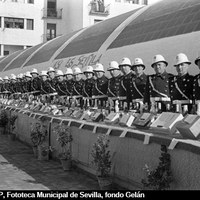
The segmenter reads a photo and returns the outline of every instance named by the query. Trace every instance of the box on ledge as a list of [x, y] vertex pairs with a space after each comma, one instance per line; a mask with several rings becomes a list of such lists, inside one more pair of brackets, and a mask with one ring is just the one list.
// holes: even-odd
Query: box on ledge
[[149, 126], [154, 129], [152, 130], [164, 132], [171, 134], [173, 134], [177, 131], [176, 127], [176, 124], [177, 122], [182, 120], [183, 119], [183, 115], [180, 113], [164, 112], [162, 113], [158, 116], [158, 118]]
[[191, 115], [189, 114], [187, 115], [178, 123], [176, 127], [178, 131], [179, 131], [183, 138], [188, 139], [198, 140], [200, 137], [200, 116], [196, 115]]

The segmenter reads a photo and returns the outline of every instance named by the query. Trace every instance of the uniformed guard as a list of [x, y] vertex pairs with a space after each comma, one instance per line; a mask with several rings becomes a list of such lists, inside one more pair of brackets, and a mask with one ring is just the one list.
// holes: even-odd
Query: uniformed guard
[[67, 68], [66, 72], [65, 73], [66, 79], [65, 83], [66, 81], [66, 91], [68, 96], [71, 97], [72, 95], [74, 82], [73, 75], [73, 70], [71, 68]]
[[44, 95], [45, 94], [46, 95], [50, 93], [50, 83], [49, 83], [47, 71], [44, 70], [40, 72], [42, 73], [40, 74], [41, 78], [41, 86], [40, 91], [41, 89], [41, 94]]
[[155, 71], [155, 74], [151, 75], [148, 76], [147, 79], [144, 98], [144, 104], [148, 103], [149, 108], [151, 112], [158, 112], [163, 111], [170, 110], [170, 102], [171, 104], [169, 85], [169, 78], [173, 76], [173, 75], [166, 72], [166, 68], [168, 65], [168, 63], [162, 55], [155, 55], [153, 58], [153, 62], [151, 66], [152, 66]]
[[[182, 53], [179, 53], [176, 57], [176, 64], [174, 65], [178, 74], [178, 75], [173, 77], [170, 81], [170, 89], [171, 97], [173, 104], [176, 104], [176, 110], [173, 106], [173, 110], [180, 111], [181, 113], [181, 108], [184, 114], [185, 113], [190, 112], [192, 108], [193, 92], [193, 76], [191, 75], [189, 75], [188, 70], [189, 66], [191, 63], [186, 55]], [[182, 105], [180, 108], [180, 104]]]
[[16, 96], [14, 96], [17, 91], [16, 84], [16, 78], [15, 74], [11, 74], [10, 79], [10, 91], [12, 94], [14, 98]]
[[145, 66], [142, 59], [140, 58], [135, 58], [132, 67], [132, 69], [135, 73], [131, 79], [128, 85], [128, 95], [130, 95], [131, 102], [132, 102], [134, 110], [135, 109], [142, 109], [144, 98], [146, 83], [147, 79], [147, 75], [144, 73], [145, 67]]
[[[200, 114], [200, 73], [198, 74], [194, 77], [193, 86], [193, 98], [194, 102], [197, 106], [196, 107], [196, 112], [199, 116]], [[198, 67], [200, 71], [200, 56], [196, 58], [194, 63], [198, 66]]]
[[56, 90], [59, 96], [65, 96], [67, 95], [66, 88], [66, 84], [64, 80], [64, 74], [61, 70], [57, 70], [56, 76], [58, 81], [56, 85]]
[[4, 80], [2, 90], [3, 90], [3, 94], [5, 98], [9, 97], [11, 93], [10, 91], [10, 87], [9, 78], [8, 76], [5, 76], [3, 80]]
[[132, 80], [133, 75], [134, 75], [132, 70], [131, 69], [132, 64], [131, 63], [130, 59], [126, 57], [124, 57], [121, 62], [119, 66], [121, 71], [122, 71], [123, 75], [121, 80], [121, 84], [123, 88], [126, 92], [126, 99], [127, 97], [126, 101], [127, 99], [128, 108], [129, 110], [129, 105], [131, 101], [131, 97], [129, 92], [128, 94], [128, 89], [130, 82], [131, 78]]
[[112, 106], [116, 107], [116, 102], [119, 106], [119, 109], [123, 109], [124, 105], [123, 104], [126, 100], [126, 91], [124, 87], [123, 87], [121, 83], [122, 79], [122, 75], [120, 70], [119, 68], [119, 64], [115, 61], [111, 61], [107, 70], [109, 71], [112, 77], [109, 79], [108, 84], [108, 92], [107, 90], [108, 99], [111, 109], [114, 107]]
[[37, 70], [38, 69], [33, 68], [35, 69], [32, 69], [31, 73], [32, 77], [31, 86], [31, 90], [32, 94], [33, 94], [37, 96], [40, 94], [41, 82], [41, 78], [40, 80], [39, 74]]
[[108, 82], [108, 78], [105, 76], [105, 72], [104, 67], [101, 63], [97, 63], [94, 68], [94, 72], [96, 77], [95, 83], [92, 91], [93, 99], [97, 100], [97, 102], [98, 106], [103, 107], [105, 108], [107, 99]]
[[23, 93], [24, 93], [23, 88], [23, 83], [22, 78], [23, 80], [23, 74], [21, 73], [17, 75], [17, 81], [16, 86], [17, 92], [19, 95]]
[[74, 81], [73, 90], [72, 94], [74, 102], [73, 103], [73, 107], [74, 105], [82, 107], [83, 105], [82, 97], [83, 91], [84, 80], [82, 78], [82, 74], [83, 74], [80, 68], [76, 67], [74, 69]]
[[57, 80], [56, 79], [56, 75], [55, 77], [56, 72], [54, 68], [53, 67], [49, 67], [47, 73], [49, 77], [47, 78], [49, 78], [50, 88], [50, 93], [52, 96], [57, 95], [55, 85], [56, 87]]
[[95, 82], [94, 78], [94, 74], [93, 67], [91, 66], [87, 66], [85, 67], [83, 72], [86, 78], [84, 82], [83, 89], [83, 94], [84, 106], [87, 107], [93, 106], [93, 103], [91, 99], [92, 97], [92, 92]]
[[30, 93], [31, 91], [31, 86], [32, 76], [30, 72], [28, 70], [25, 75], [25, 79], [26, 81], [24, 87], [25, 93]]
[[0, 76], [0, 96], [2, 94], [3, 90], [3, 80]]

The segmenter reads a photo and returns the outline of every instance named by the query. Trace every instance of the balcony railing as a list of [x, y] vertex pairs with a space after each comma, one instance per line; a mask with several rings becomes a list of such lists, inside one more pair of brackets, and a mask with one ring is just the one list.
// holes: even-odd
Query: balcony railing
[[62, 36], [62, 34], [52, 35], [48, 34], [45, 34], [41, 35], [41, 42], [46, 42], [55, 38], [58, 37]]
[[91, 1], [90, 4], [91, 7], [90, 12], [91, 15], [102, 15], [106, 16], [110, 14], [110, 3], [109, 5], [105, 5], [102, 3], [100, 2], [102, 1]]
[[53, 9], [47, 8], [49, 9], [42, 9], [42, 18], [49, 18], [58, 19], [62, 19], [62, 9]]

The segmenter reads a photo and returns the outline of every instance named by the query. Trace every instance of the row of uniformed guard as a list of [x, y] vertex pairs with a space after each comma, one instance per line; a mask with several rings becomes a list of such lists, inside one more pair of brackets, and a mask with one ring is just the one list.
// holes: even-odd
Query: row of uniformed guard
[[[56, 93], [60, 96], [67, 96], [77, 98], [88, 98], [99, 99], [101, 102], [101, 106], [105, 106], [102, 103], [106, 101], [108, 97], [114, 101], [118, 99], [122, 103], [126, 102], [129, 110], [130, 104], [134, 105], [134, 102], [142, 102], [150, 106], [152, 104], [152, 100], [159, 102], [160, 109], [163, 111], [171, 109], [173, 102], [180, 102], [185, 105], [188, 105], [189, 111], [195, 103], [195, 100], [200, 100], [200, 74], [195, 76], [189, 75], [188, 70], [189, 66], [191, 63], [186, 55], [181, 53], [176, 56], [176, 61], [175, 65], [178, 75], [173, 75], [166, 72], [166, 68], [169, 64], [162, 55], [154, 55], [151, 67], [155, 70], [155, 74], [147, 76], [144, 72], [145, 66], [141, 58], [135, 58], [133, 64], [131, 62], [129, 58], [123, 58], [120, 64], [115, 61], [111, 61], [107, 70], [110, 72], [111, 77], [109, 80], [105, 75], [105, 71], [102, 64], [98, 63], [94, 67], [90, 66], [86, 66], [82, 73], [80, 68], [74, 68], [74, 70], [68, 68], [65, 74], [60, 70], [55, 71], [55, 69], [51, 67], [46, 71], [41, 71], [40, 77], [37, 70], [34, 69], [30, 72], [25, 73], [25, 77], [21, 73], [16, 77], [13, 73], [10, 78], [10, 79], [6, 76], [3, 81], [0, 77], [0, 90], [3, 94], [7, 93], [11, 94], [22, 93], [32, 93], [36, 95], [43, 94], [49, 94]], [[200, 56], [195, 60], [195, 64], [200, 68]], [[85, 81], [82, 77], [83, 72], [86, 78]]]

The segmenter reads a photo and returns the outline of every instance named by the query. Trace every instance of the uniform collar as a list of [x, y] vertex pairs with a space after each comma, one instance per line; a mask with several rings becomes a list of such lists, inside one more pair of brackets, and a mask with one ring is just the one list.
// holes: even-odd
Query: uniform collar
[[164, 73], [160, 74], [156, 74], [157, 77], [161, 77], [162, 79], [166, 79], [168, 74], [167, 74], [166, 70]]

